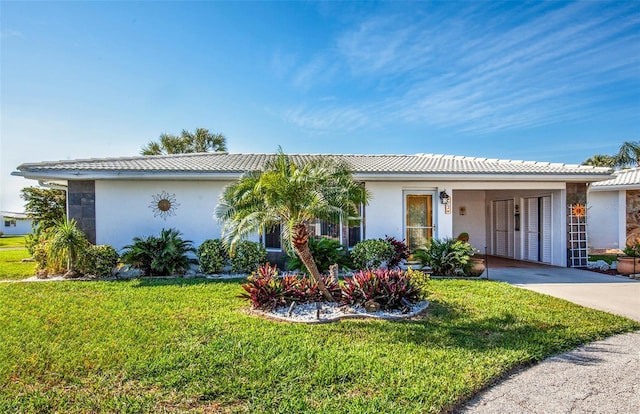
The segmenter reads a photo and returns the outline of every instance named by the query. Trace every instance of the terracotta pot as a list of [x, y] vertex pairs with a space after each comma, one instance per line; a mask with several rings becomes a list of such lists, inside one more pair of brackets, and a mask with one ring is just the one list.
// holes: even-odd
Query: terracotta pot
[[485, 270], [486, 266], [485, 265], [485, 260], [484, 258], [480, 258], [470, 257], [471, 267], [469, 271], [469, 276], [473, 276], [476, 277], [481, 275]]
[[617, 270], [619, 274], [626, 275], [640, 273], [640, 258], [634, 257], [618, 257], [617, 262]]

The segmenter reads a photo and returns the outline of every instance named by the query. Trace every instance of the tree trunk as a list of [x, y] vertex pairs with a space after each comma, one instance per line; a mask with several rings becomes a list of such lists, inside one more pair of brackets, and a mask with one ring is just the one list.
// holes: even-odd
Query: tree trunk
[[294, 232], [292, 236], [292, 240], [296, 253], [309, 272], [312, 279], [317, 283], [320, 290], [327, 301], [335, 302], [335, 300], [327, 288], [318, 269], [308, 245], [309, 234], [306, 225], [302, 224], [299, 224], [294, 227]]

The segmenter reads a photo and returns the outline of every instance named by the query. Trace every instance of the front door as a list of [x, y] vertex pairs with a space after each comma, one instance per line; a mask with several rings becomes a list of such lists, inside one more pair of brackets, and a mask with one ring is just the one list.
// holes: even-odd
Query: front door
[[405, 236], [406, 242], [411, 251], [415, 251], [415, 249], [423, 245], [433, 237], [434, 228], [433, 213], [433, 207], [434, 193], [425, 193], [423, 194], [405, 194]]

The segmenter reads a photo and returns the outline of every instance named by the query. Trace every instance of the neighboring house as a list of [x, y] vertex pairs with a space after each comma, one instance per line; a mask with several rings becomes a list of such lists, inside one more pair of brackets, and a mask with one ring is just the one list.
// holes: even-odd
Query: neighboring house
[[22, 235], [27, 234], [31, 232], [32, 224], [32, 219], [28, 218], [25, 213], [8, 212], [2, 211], [0, 214], [0, 218], [2, 225], [0, 228], [1, 232], [6, 235]]
[[591, 184], [588, 193], [589, 201], [588, 205], [587, 224], [590, 249], [595, 252], [602, 253], [624, 249], [626, 245], [640, 238], [640, 168], [617, 170], [609, 180], [598, 182]]
[[[581, 264], [586, 265], [586, 252], [568, 252], [568, 234], [568, 204], [585, 202], [588, 183], [610, 178], [611, 169], [586, 166], [424, 154], [411, 155], [289, 155], [294, 162], [302, 162], [318, 157], [333, 157], [347, 162], [353, 169], [355, 178], [366, 186], [374, 198], [362, 211], [362, 224], [352, 228], [319, 223], [312, 227], [316, 234], [335, 237], [350, 247], [361, 239], [394, 236], [415, 247], [430, 238], [456, 237], [461, 232], [469, 233], [471, 243], [482, 252], [512, 258], [566, 266], [568, 257], [581, 257]], [[213, 212], [224, 186], [236, 180], [245, 171], [260, 169], [273, 154], [200, 153], [157, 156], [60, 161], [22, 164], [14, 174], [46, 184], [68, 186], [68, 218], [75, 218], [91, 241], [120, 249], [135, 237], [156, 234], [163, 228], [176, 228], [197, 245], [206, 239], [220, 237], [221, 227], [214, 217]], [[270, 251], [280, 251], [280, 241], [276, 234], [267, 234], [261, 239]]]

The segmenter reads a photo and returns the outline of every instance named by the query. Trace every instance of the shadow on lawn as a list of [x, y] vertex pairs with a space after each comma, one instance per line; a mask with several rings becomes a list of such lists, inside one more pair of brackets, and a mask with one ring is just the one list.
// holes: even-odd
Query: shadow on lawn
[[420, 320], [386, 323], [371, 323], [355, 322], [353, 329], [362, 332], [363, 335], [376, 336], [391, 341], [422, 346], [455, 347], [483, 351], [499, 348], [527, 352], [533, 360], [538, 360], [547, 356], [570, 349], [585, 342], [585, 338], [567, 338], [566, 332], [569, 327], [561, 323], [547, 324], [521, 320], [515, 315], [509, 314], [485, 317], [474, 315], [462, 308], [452, 307], [445, 303], [433, 301], [427, 314]]
[[233, 279], [217, 279], [195, 278], [163, 278], [145, 277], [129, 280], [138, 283], [134, 287], [140, 288], [172, 286], [189, 286], [209, 284], [216, 284], [220, 285], [235, 284], [239, 285], [244, 280], [243, 278]]

